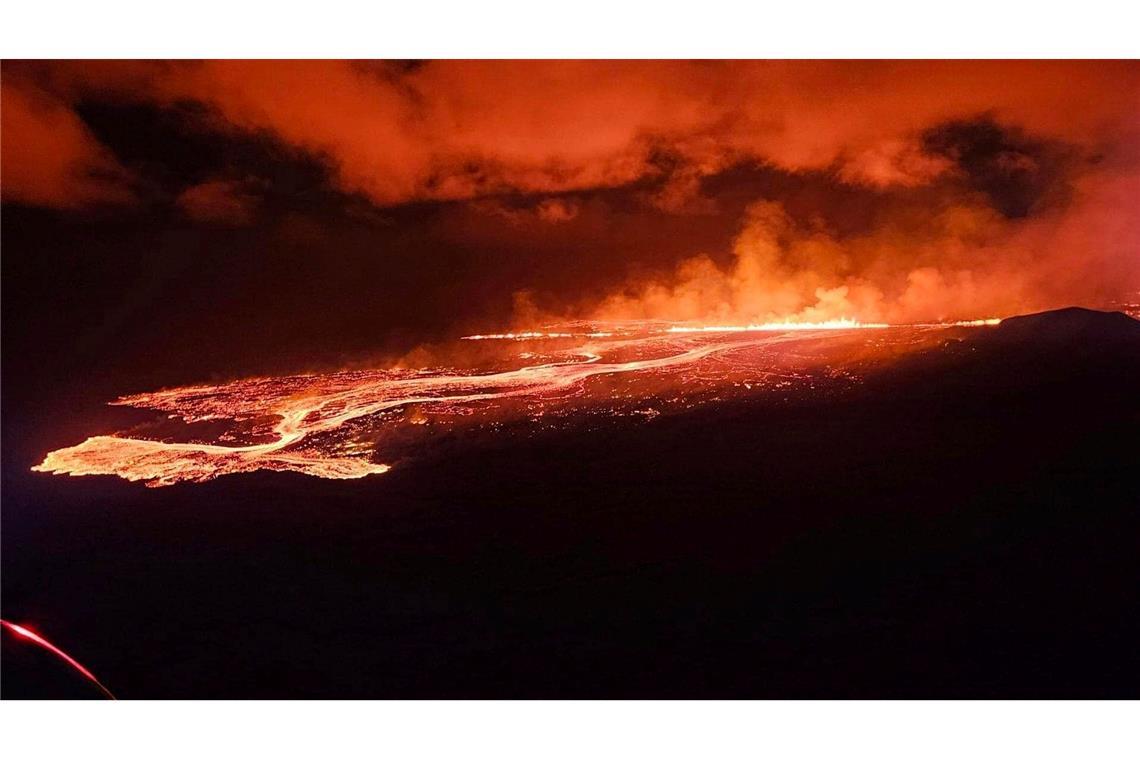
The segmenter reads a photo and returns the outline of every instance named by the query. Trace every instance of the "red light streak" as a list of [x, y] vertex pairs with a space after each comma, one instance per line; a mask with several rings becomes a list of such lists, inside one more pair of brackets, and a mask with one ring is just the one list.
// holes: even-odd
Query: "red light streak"
[[25, 627], [0, 619], [0, 624], [19, 637], [30, 641], [60, 658], [94, 684], [112, 700], [116, 699], [112, 693], [97, 679], [93, 673], [72, 657], [61, 649], [35, 632]]

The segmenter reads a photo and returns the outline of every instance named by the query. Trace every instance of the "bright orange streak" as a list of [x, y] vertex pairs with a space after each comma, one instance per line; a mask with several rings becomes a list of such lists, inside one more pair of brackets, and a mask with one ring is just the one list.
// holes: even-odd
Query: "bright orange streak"
[[466, 336], [460, 339], [473, 341], [480, 340], [521, 340], [543, 338], [569, 338], [574, 337], [574, 333], [540, 332], [542, 331], [526, 331], [515, 333], [504, 333]]
[[[662, 330], [649, 330], [649, 332], [682, 333], [754, 332], [761, 331], [824, 330], [879, 329], [890, 327], [885, 323], [863, 323], [847, 317], [823, 321], [783, 321], [741, 325], [725, 325], [703, 326], [674, 325]], [[578, 333], [572, 332], [521, 331], [517, 332], [469, 335], [460, 339], [469, 341], [492, 340], [532, 340], [581, 337], [588, 338], [600, 338], [611, 337], [616, 333], [603, 331]], [[969, 322], [948, 323], [944, 326], [965, 326], [997, 323], [984, 320], [977, 320]]]
[[92, 682], [112, 700], [116, 699], [112, 693], [95, 677], [93, 673], [68, 654], [61, 649], [30, 629], [1, 619], [0, 624], [18, 636], [31, 641], [62, 659], [86, 678]]
[[690, 327], [686, 326], [674, 326], [667, 329], [669, 333], [724, 332], [787, 331], [802, 330], [837, 330], [860, 329], [883, 329], [891, 326], [885, 323], [862, 323], [852, 319], [840, 318], [825, 321], [809, 322], [793, 322], [787, 321], [742, 325]]
[[461, 337], [461, 340], [473, 341], [488, 340], [526, 340], [582, 337], [591, 338], [601, 338], [614, 336], [612, 332], [594, 332], [582, 333], [560, 332], [526, 331], [514, 333], [479, 334]]
[[999, 318], [986, 318], [988, 319], [964, 320], [948, 323], [948, 326], [961, 326], [966, 327], [989, 326], [994, 326], [998, 325], [1003, 321]]

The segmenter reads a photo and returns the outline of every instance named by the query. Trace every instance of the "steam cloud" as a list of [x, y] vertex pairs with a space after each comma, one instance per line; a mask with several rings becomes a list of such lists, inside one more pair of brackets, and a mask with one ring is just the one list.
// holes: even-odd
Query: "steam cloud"
[[[99, 100], [193, 113], [197, 128], [224, 134], [259, 135], [322, 164], [333, 187], [382, 207], [422, 201], [461, 201], [489, 211], [504, 225], [535, 224], [605, 234], [576, 195], [612, 188], [635, 188], [648, 212], [698, 216], [718, 213], [720, 199], [709, 192], [709, 180], [737, 166], [761, 166], [792, 175], [814, 174], [839, 187], [912, 199], [883, 207], [863, 230], [841, 230], [831, 219], [837, 200], [821, 197], [814, 215], [791, 208], [786, 199], [760, 193], [743, 214], [728, 263], [718, 250], [691, 256], [670, 272], [641, 276], [598, 294], [546, 293], [547, 314], [729, 320], [850, 317], [895, 321], [985, 316], [1076, 302], [1095, 304], [1140, 287], [1140, 244], [1135, 201], [1140, 185], [1140, 69], [1136, 62], [1080, 61], [815, 62], [455, 61], [419, 63], [205, 61], [201, 62], [20, 62], [5, 65], [3, 85], [3, 198], [8, 201], [66, 209], [138, 203], [139, 176], [96, 139], [79, 115], [80, 104]], [[258, 206], [255, 181], [234, 182], [223, 177], [186, 186], [174, 199], [184, 215], [204, 223], [249, 224]], [[524, 214], [499, 198], [526, 198]], [[530, 300], [518, 318], [539, 316]]]

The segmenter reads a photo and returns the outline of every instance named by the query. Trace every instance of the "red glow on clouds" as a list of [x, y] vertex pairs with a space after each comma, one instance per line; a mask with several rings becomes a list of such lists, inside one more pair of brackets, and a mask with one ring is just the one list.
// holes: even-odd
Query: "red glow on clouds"
[[[82, 103], [142, 106], [189, 120], [183, 126], [220, 139], [260, 139], [281, 153], [305, 157], [322, 167], [328, 187], [379, 208], [445, 200], [489, 221], [463, 227], [462, 243], [505, 249], [486, 268], [523, 269], [508, 253], [556, 237], [583, 258], [582, 271], [606, 262], [587, 253], [611, 245], [656, 250], [648, 232], [661, 216], [714, 216], [732, 207], [734, 195], [711, 181], [737, 167], [763, 168], [789, 182], [759, 183], [743, 216], [725, 221], [738, 231], [730, 252], [686, 244], [687, 251], [644, 253], [649, 266], [586, 285], [532, 274], [520, 289], [546, 296], [544, 318], [659, 319], [734, 324], [788, 320], [820, 322], [847, 316], [868, 322], [944, 321], [1034, 311], [1077, 303], [1097, 306], [1140, 288], [1140, 223], [1133, 207], [1140, 182], [1140, 68], [1135, 61], [549, 61], [212, 61], [42, 61], [6, 65], [3, 86], [3, 200], [64, 210], [117, 204], [147, 209], [145, 170], [119, 155], [83, 120]], [[172, 193], [173, 204], [187, 221], [217, 227], [253, 226], [270, 213], [261, 199], [273, 182], [215, 167]], [[854, 196], [869, 204], [859, 228], [840, 229]], [[624, 201], [612, 206], [594, 196], [610, 190]], [[636, 220], [638, 233], [623, 242], [619, 231]], [[317, 255], [319, 232], [304, 244]]]

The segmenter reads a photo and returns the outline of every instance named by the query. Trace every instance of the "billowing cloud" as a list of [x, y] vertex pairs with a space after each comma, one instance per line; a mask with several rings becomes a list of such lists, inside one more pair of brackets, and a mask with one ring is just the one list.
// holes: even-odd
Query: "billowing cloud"
[[4, 200], [58, 208], [72, 208], [103, 204], [121, 204], [132, 202], [131, 177], [93, 136], [68, 105], [39, 90], [23, 87], [4, 81], [0, 98], [2, 161], [0, 168], [0, 188]]
[[723, 267], [704, 254], [683, 261], [673, 272], [627, 282], [600, 301], [592, 300], [576, 314], [603, 319], [650, 318], [738, 324], [790, 319], [813, 321], [846, 317], [869, 321], [914, 322], [999, 316], [1078, 303], [1096, 306], [1140, 287], [1140, 217], [1130, 204], [1140, 190], [1140, 175], [1130, 165], [1111, 172], [1081, 170], [1057, 146], [1029, 141], [1017, 130], [1003, 129], [986, 118], [971, 122], [951, 122], [927, 133], [952, 161], [952, 180], [922, 198], [932, 205], [913, 204], [897, 208], [856, 234], [840, 234], [820, 216], [797, 218], [778, 200], [761, 200], [749, 206], [733, 243], [731, 262]]
[[118, 97], [167, 104], [194, 102], [209, 108], [217, 128], [265, 134], [324, 160], [341, 189], [362, 194], [381, 205], [428, 199], [457, 199], [509, 192], [550, 193], [622, 185], [676, 170], [681, 185], [740, 161], [768, 162], [793, 171], [835, 168], [846, 181], [914, 185], [936, 177], [944, 164], [920, 146], [924, 131], [936, 124], [989, 112], [1001, 122], [1032, 125], [1035, 134], [1097, 150], [1110, 149], [1123, 125], [1136, 126], [1135, 100], [1140, 94], [1140, 68], [1128, 62], [943, 61], [927, 62], [440, 61], [414, 66], [336, 61], [211, 61], [174, 63], [114, 62], [53, 65], [32, 70], [39, 82], [64, 98]]
[[[562, 252], [592, 248], [599, 239], [622, 242], [615, 229], [651, 228], [653, 213], [699, 220], [748, 210], [727, 222], [738, 230], [730, 250], [693, 251], [599, 292], [543, 294], [544, 282], [528, 286], [527, 315], [536, 302], [555, 301], [563, 311], [702, 319], [839, 315], [892, 320], [988, 315], [1089, 298], [1115, 288], [1139, 286], [1135, 200], [1140, 163], [1140, 66], [1130, 61], [443, 61], [412, 64], [329, 61], [31, 63], [5, 67], [4, 198], [55, 206], [76, 206], [126, 197], [123, 172], [77, 116], [83, 103], [111, 101], [194, 115], [196, 129], [267, 142], [319, 164], [333, 189], [380, 208], [419, 202], [461, 201], [502, 228], [488, 247], [553, 240]], [[176, 194], [178, 207], [195, 219], [231, 223], [249, 221], [253, 200], [242, 188], [198, 177]], [[716, 194], [716, 180], [745, 166], [785, 178], [811, 178], [810, 185], [789, 193], [790, 182], [758, 186], [744, 203]], [[598, 195], [621, 189], [625, 203], [615, 223]], [[862, 205], [850, 209], [853, 187]]]

